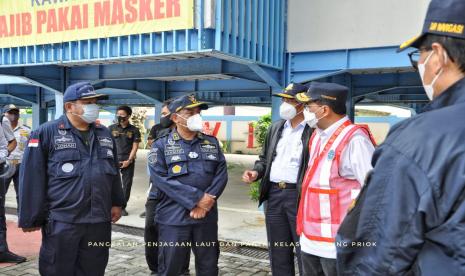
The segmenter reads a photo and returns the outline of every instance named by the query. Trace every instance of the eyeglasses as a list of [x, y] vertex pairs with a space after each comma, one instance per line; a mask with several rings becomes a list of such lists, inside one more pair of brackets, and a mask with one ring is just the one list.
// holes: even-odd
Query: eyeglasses
[[413, 51], [409, 53], [408, 54], [412, 67], [416, 70], [418, 70], [418, 62], [420, 58], [421, 50], [418, 49], [418, 50]]

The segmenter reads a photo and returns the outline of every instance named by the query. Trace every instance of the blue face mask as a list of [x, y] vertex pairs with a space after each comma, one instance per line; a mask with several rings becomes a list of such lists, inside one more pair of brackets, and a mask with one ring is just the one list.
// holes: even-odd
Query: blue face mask
[[74, 115], [78, 116], [84, 121], [89, 124], [94, 122], [98, 119], [99, 115], [99, 106], [96, 104], [84, 104], [82, 105], [84, 112], [82, 115], [80, 115], [72, 113]]

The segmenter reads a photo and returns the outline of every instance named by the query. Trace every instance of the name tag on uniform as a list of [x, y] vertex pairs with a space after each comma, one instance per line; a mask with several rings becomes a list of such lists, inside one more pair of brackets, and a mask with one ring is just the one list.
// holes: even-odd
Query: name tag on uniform
[[165, 155], [168, 156], [184, 154], [185, 153], [183, 148], [178, 144], [175, 144], [171, 145], [165, 145]]

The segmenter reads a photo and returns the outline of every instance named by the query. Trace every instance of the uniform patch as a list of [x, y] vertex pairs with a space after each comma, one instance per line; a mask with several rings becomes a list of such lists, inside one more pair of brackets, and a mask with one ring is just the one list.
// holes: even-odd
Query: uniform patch
[[210, 144], [210, 143], [208, 144], [202, 143], [200, 146], [202, 152], [205, 153], [217, 153], [218, 151], [217, 146], [214, 144]]
[[175, 141], [173, 139], [169, 138], [167, 142], [168, 142], [169, 145], [174, 145], [175, 143]]
[[64, 164], [63, 164], [61, 168], [63, 172], [68, 173], [72, 172], [74, 169], [74, 165], [71, 163], [66, 163]]
[[180, 139], [180, 138], [178, 134], [177, 133], [173, 133], [173, 135], [172, 136], [175, 141], [181, 140]]
[[61, 144], [55, 144], [55, 150], [60, 150], [72, 148], [77, 148], [77, 147], [76, 143], [65, 143]]
[[105, 147], [113, 149], [113, 140], [109, 137], [104, 137], [98, 136], [98, 139], [101, 147]]
[[75, 142], [74, 137], [70, 135], [63, 135], [61, 136], [55, 136], [54, 139], [55, 150], [59, 150], [71, 148], [77, 148], [77, 146]]
[[176, 144], [172, 145], [165, 145], [165, 149], [164, 151], [166, 156], [178, 155], [183, 154], [185, 153], [183, 148], [179, 144]]
[[173, 165], [172, 172], [175, 174], [177, 174], [181, 172], [182, 168], [180, 165], [175, 165], [174, 167]]
[[172, 155], [170, 162], [172, 162], [181, 161], [181, 157], [178, 155], [174, 155], [173, 157]]
[[148, 162], [151, 166], [152, 165], [156, 164], [158, 156], [158, 148], [155, 148], [151, 150], [148, 155], [147, 160], [148, 158]]
[[30, 139], [28, 145], [28, 147], [38, 147], [39, 145], [39, 139]]
[[111, 132], [112, 136], [114, 137], [118, 137], [119, 136], [119, 132], [116, 130], [115, 130]]
[[218, 160], [218, 159], [217, 155], [211, 154], [207, 154], [206, 157], [206, 159], [211, 160]]
[[194, 152], [189, 152], [188, 157], [189, 155], [189, 158], [193, 159], [197, 159], [199, 155], [198, 153]]
[[335, 154], [334, 150], [331, 150], [328, 154], [328, 160], [330, 160], [334, 159], [335, 155]]
[[61, 129], [59, 129], [58, 132], [60, 135], [67, 135], [67, 130]]
[[133, 132], [129, 131], [126, 133], [126, 134], [129, 139], [131, 139], [133, 135]]
[[54, 138], [55, 144], [60, 143], [67, 143], [74, 142], [74, 137], [70, 135], [63, 135], [61, 136], [55, 136]]

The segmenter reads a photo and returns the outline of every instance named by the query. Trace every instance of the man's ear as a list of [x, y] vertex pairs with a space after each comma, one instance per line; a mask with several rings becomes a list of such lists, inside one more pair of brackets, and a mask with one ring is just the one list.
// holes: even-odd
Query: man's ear
[[169, 115], [171, 120], [175, 123], [177, 123], [178, 117], [176, 113], [173, 113]]
[[438, 74], [441, 69], [446, 67], [448, 62], [450, 62], [446, 49], [439, 43], [433, 43], [432, 46], [433, 50], [437, 53], [437, 58], [434, 63], [436, 63], [435, 66], [437, 69], [435, 73]]
[[66, 102], [64, 105], [64, 110], [66, 114], [69, 110], [70, 112], [72, 108], [72, 103], [70, 102]]

